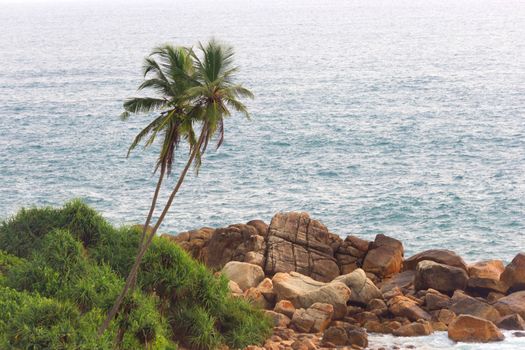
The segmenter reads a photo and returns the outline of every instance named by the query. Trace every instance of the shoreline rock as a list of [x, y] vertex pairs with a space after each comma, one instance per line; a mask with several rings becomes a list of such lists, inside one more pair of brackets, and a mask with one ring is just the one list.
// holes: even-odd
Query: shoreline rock
[[450, 339], [457, 341], [482, 342], [504, 340], [499, 328], [522, 331], [525, 326], [525, 253], [520, 253], [506, 266], [499, 260], [482, 261], [467, 265], [463, 259], [453, 251], [442, 249], [430, 249], [404, 259], [403, 242], [379, 233], [372, 242], [351, 235], [343, 239], [304, 212], [277, 213], [268, 225], [259, 219], [218, 229], [204, 228], [165, 238], [179, 245], [211, 269], [220, 270], [229, 280], [229, 289], [235, 297], [245, 298], [263, 309], [274, 324], [274, 333], [263, 346], [250, 348], [272, 350], [336, 348], [362, 349], [368, 346], [367, 332], [386, 333], [396, 336], [425, 336], [437, 331], [447, 331]]

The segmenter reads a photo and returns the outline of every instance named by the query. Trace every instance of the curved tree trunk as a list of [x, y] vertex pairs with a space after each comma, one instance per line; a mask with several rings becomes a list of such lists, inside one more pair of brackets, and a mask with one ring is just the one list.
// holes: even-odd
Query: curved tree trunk
[[162, 163], [159, 177], [154, 194], [151, 205], [148, 215], [148, 216], [144, 225], [139, 246], [139, 251], [141, 249], [145, 239], [147, 231], [153, 215], [156, 205], [161, 186], [164, 176], [166, 168], [165, 164], [163, 163]]
[[159, 227], [161, 224], [170, 208], [173, 201], [188, 171], [203, 143], [207, 127], [205, 123], [202, 129], [198, 142], [191, 154], [186, 165], [178, 179], [177, 183], [170, 196], [160, 216], [145, 242], [140, 249], [138, 254], [127, 278], [124, 287], [107, 316], [103, 323], [98, 330], [98, 336], [101, 336], [109, 326], [110, 323], [117, 313], [121, 305], [129, 290], [135, 282], [136, 278], [142, 259], [153, 240]]

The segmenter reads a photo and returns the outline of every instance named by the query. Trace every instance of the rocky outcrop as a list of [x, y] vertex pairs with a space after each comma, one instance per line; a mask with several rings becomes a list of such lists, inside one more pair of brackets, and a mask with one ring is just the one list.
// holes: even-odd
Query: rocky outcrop
[[446, 265], [460, 268], [467, 271], [467, 266], [464, 260], [454, 252], [450, 250], [442, 249], [430, 249], [432, 250], [427, 250], [410, 257], [404, 261], [404, 270], [415, 270], [419, 262], [426, 260], [433, 261], [442, 264]]
[[342, 275], [334, 279], [334, 282], [341, 282], [345, 284], [351, 291], [351, 293], [349, 301], [355, 303], [363, 305], [367, 305], [372, 299], [382, 299], [382, 295], [380, 291], [370, 279], [366, 275], [362, 269], [358, 269], [346, 275]]
[[287, 272], [294, 271], [324, 282], [329, 282], [340, 274], [340, 270], [334, 255], [336, 250], [341, 244], [341, 238], [329, 232], [327, 228], [318, 221], [312, 219], [305, 213], [291, 212], [293, 213], [279, 213], [274, 216], [270, 224], [267, 240], [267, 247], [265, 267], [266, 274], [273, 275], [279, 272]]
[[510, 292], [525, 290], [525, 253], [519, 253], [514, 258], [509, 265], [507, 265], [504, 271], [500, 276], [501, 280], [508, 288]]
[[235, 282], [243, 291], [248, 289], [252, 287], [256, 287], [265, 277], [264, 272], [261, 267], [256, 265], [235, 261], [229, 261], [223, 268], [221, 272], [224, 276], [230, 280]]
[[424, 260], [419, 262], [416, 269], [416, 273], [414, 281], [414, 286], [416, 290], [423, 290], [431, 288], [444, 293], [451, 293], [458, 289], [462, 290], [466, 288], [468, 279], [468, 276], [464, 269], [443, 264], [428, 260]]
[[272, 280], [275, 292], [278, 300], [288, 300], [297, 308], [307, 308], [316, 303], [326, 303], [332, 305], [334, 309], [334, 319], [340, 319], [346, 315], [346, 304], [350, 298], [351, 292], [349, 288], [344, 284], [340, 282], [325, 283], [313, 280], [312, 278], [302, 275], [296, 272], [288, 273], [277, 273]]
[[454, 341], [469, 342], [484, 342], [501, 341], [505, 338], [500, 330], [491, 322], [484, 319], [468, 315], [460, 315], [448, 326], [448, 337]]
[[434, 331], [448, 331], [451, 339], [462, 341], [494, 341], [503, 338], [495, 323], [503, 329], [525, 330], [525, 253], [519, 253], [506, 268], [500, 260], [482, 261], [468, 265], [453, 251], [435, 249], [422, 252], [403, 261], [404, 250], [400, 241], [384, 235], [377, 235], [372, 243], [355, 236], [347, 236], [344, 240], [304, 213], [292, 212], [276, 214], [269, 225], [259, 220], [218, 229], [204, 228], [183, 233], [178, 236], [162, 236], [180, 245], [196, 258], [216, 270], [222, 269], [222, 274], [229, 279], [228, 287], [232, 296], [246, 299], [263, 310], [274, 326], [274, 333], [262, 347], [248, 347], [263, 350], [336, 348], [365, 348], [368, 344], [366, 331], [403, 336], [418, 336], [427, 335]]
[[381, 278], [389, 277], [401, 271], [403, 261], [404, 249], [401, 242], [393, 238], [380, 234], [379, 234], [369, 246], [369, 250], [363, 262], [363, 270], [373, 274]]

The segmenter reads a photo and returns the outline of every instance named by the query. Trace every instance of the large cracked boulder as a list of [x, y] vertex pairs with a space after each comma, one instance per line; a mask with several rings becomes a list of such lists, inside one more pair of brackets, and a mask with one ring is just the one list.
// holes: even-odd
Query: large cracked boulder
[[418, 263], [414, 280], [414, 286], [416, 290], [425, 290], [431, 288], [444, 293], [451, 293], [458, 289], [463, 290], [467, 287], [468, 276], [464, 269], [442, 264], [429, 260], [425, 260]]
[[334, 310], [332, 304], [322, 303], [315, 303], [306, 309], [297, 309], [293, 314], [291, 322], [292, 327], [301, 332], [308, 333], [312, 332], [313, 333], [323, 332], [330, 324]]
[[500, 330], [490, 321], [470, 315], [459, 315], [448, 327], [448, 337], [454, 341], [469, 342], [485, 342], [500, 341], [504, 340], [504, 336]]
[[381, 278], [389, 277], [400, 272], [403, 262], [404, 249], [402, 243], [395, 239], [379, 233], [375, 238], [374, 242], [370, 243], [368, 252], [363, 263], [363, 270], [373, 274]]
[[349, 301], [355, 303], [363, 305], [367, 305], [372, 299], [382, 299], [382, 293], [366, 275], [363, 269], [358, 269], [348, 274], [336, 277], [333, 281], [336, 282], [341, 282], [348, 286], [351, 291], [351, 293]]
[[525, 253], [519, 253], [514, 258], [509, 265], [507, 265], [504, 271], [500, 277], [501, 281], [508, 287], [510, 292], [525, 290]]
[[327, 228], [318, 221], [311, 219], [307, 213], [291, 212], [289, 213], [279, 213], [274, 216], [270, 224], [267, 239], [267, 250], [265, 268], [266, 274], [271, 276], [277, 273], [294, 271], [323, 282], [329, 282], [341, 273], [334, 254], [342, 241], [340, 237], [329, 232]]
[[346, 315], [346, 304], [350, 298], [351, 292], [349, 288], [344, 284], [340, 282], [323, 283], [315, 280], [307, 276], [302, 275], [296, 272], [278, 273], [272, 279], [274, 291], [278, 301], [283, 300], [288, 300], [293, 304], [295, 308], [302, 308], [306, 309], [316, 303], [326, 303], [332, 305], [334, 309], [334, 319], [340, 319]]
[[419, 253], [410, 257], [404, 261], [403, 266], [404, 270], [415, 270], [419, 262], [426, 260], [433, 261], [438, 263], [456, 267], [460, 268], [467, 271], [467, 265], [463, 259], [453, 251], [444, 249], [431, 249]]

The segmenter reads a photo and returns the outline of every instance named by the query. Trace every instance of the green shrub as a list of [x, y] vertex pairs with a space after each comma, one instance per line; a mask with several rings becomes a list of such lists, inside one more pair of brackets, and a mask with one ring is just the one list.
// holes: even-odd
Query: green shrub
[[211, 315], [208, 311], [201, 306], [197, 305], [190, 305], [185, 302], [181, 302], [174, 311], [172, 321], [178, 337], [181, 342], [194, 349], [214, 349], [224, 342], [224, 339], [216, 328], [217, 319]]
[[127, 277], [136, 256], [140, 239], [140, 232], [138, 228], [132, 227], [123, 227], [117, 230], [111, 230], [102, 235], [97, 245], [89, 249], [90, 256], [99, 263], [103, 263], [108, 265], [120, 276], [124, 278]]
[[15, 255], [19, 257], [27, 258], [33, 251], [38, 249], [40, 238], [52, 230], [61, 227], [62, 223], [62, 218], [61, 211], [58, 209], [47, 207], [41, 208], [21, 209], [17, 214], [7, 221], [2, 223], [0, 230], [0, 249], [4, 250], [8, 253]]
[[7, 253], [1, 250], [0, 251], [0, 275], [5, 273], [9, 271], [12, 267], [20, 265], [24, 263], [24, 259], [18, 257]]
[[95, 246], [102, 236], [110, 234], [115, 229], [99, 214], [80, 200], [76, 199], [66, 203], [61, 211], [63, 223], [63, 227], [69, 230], [72, 234], [75, 237], [82, 241], [85, 247]]

